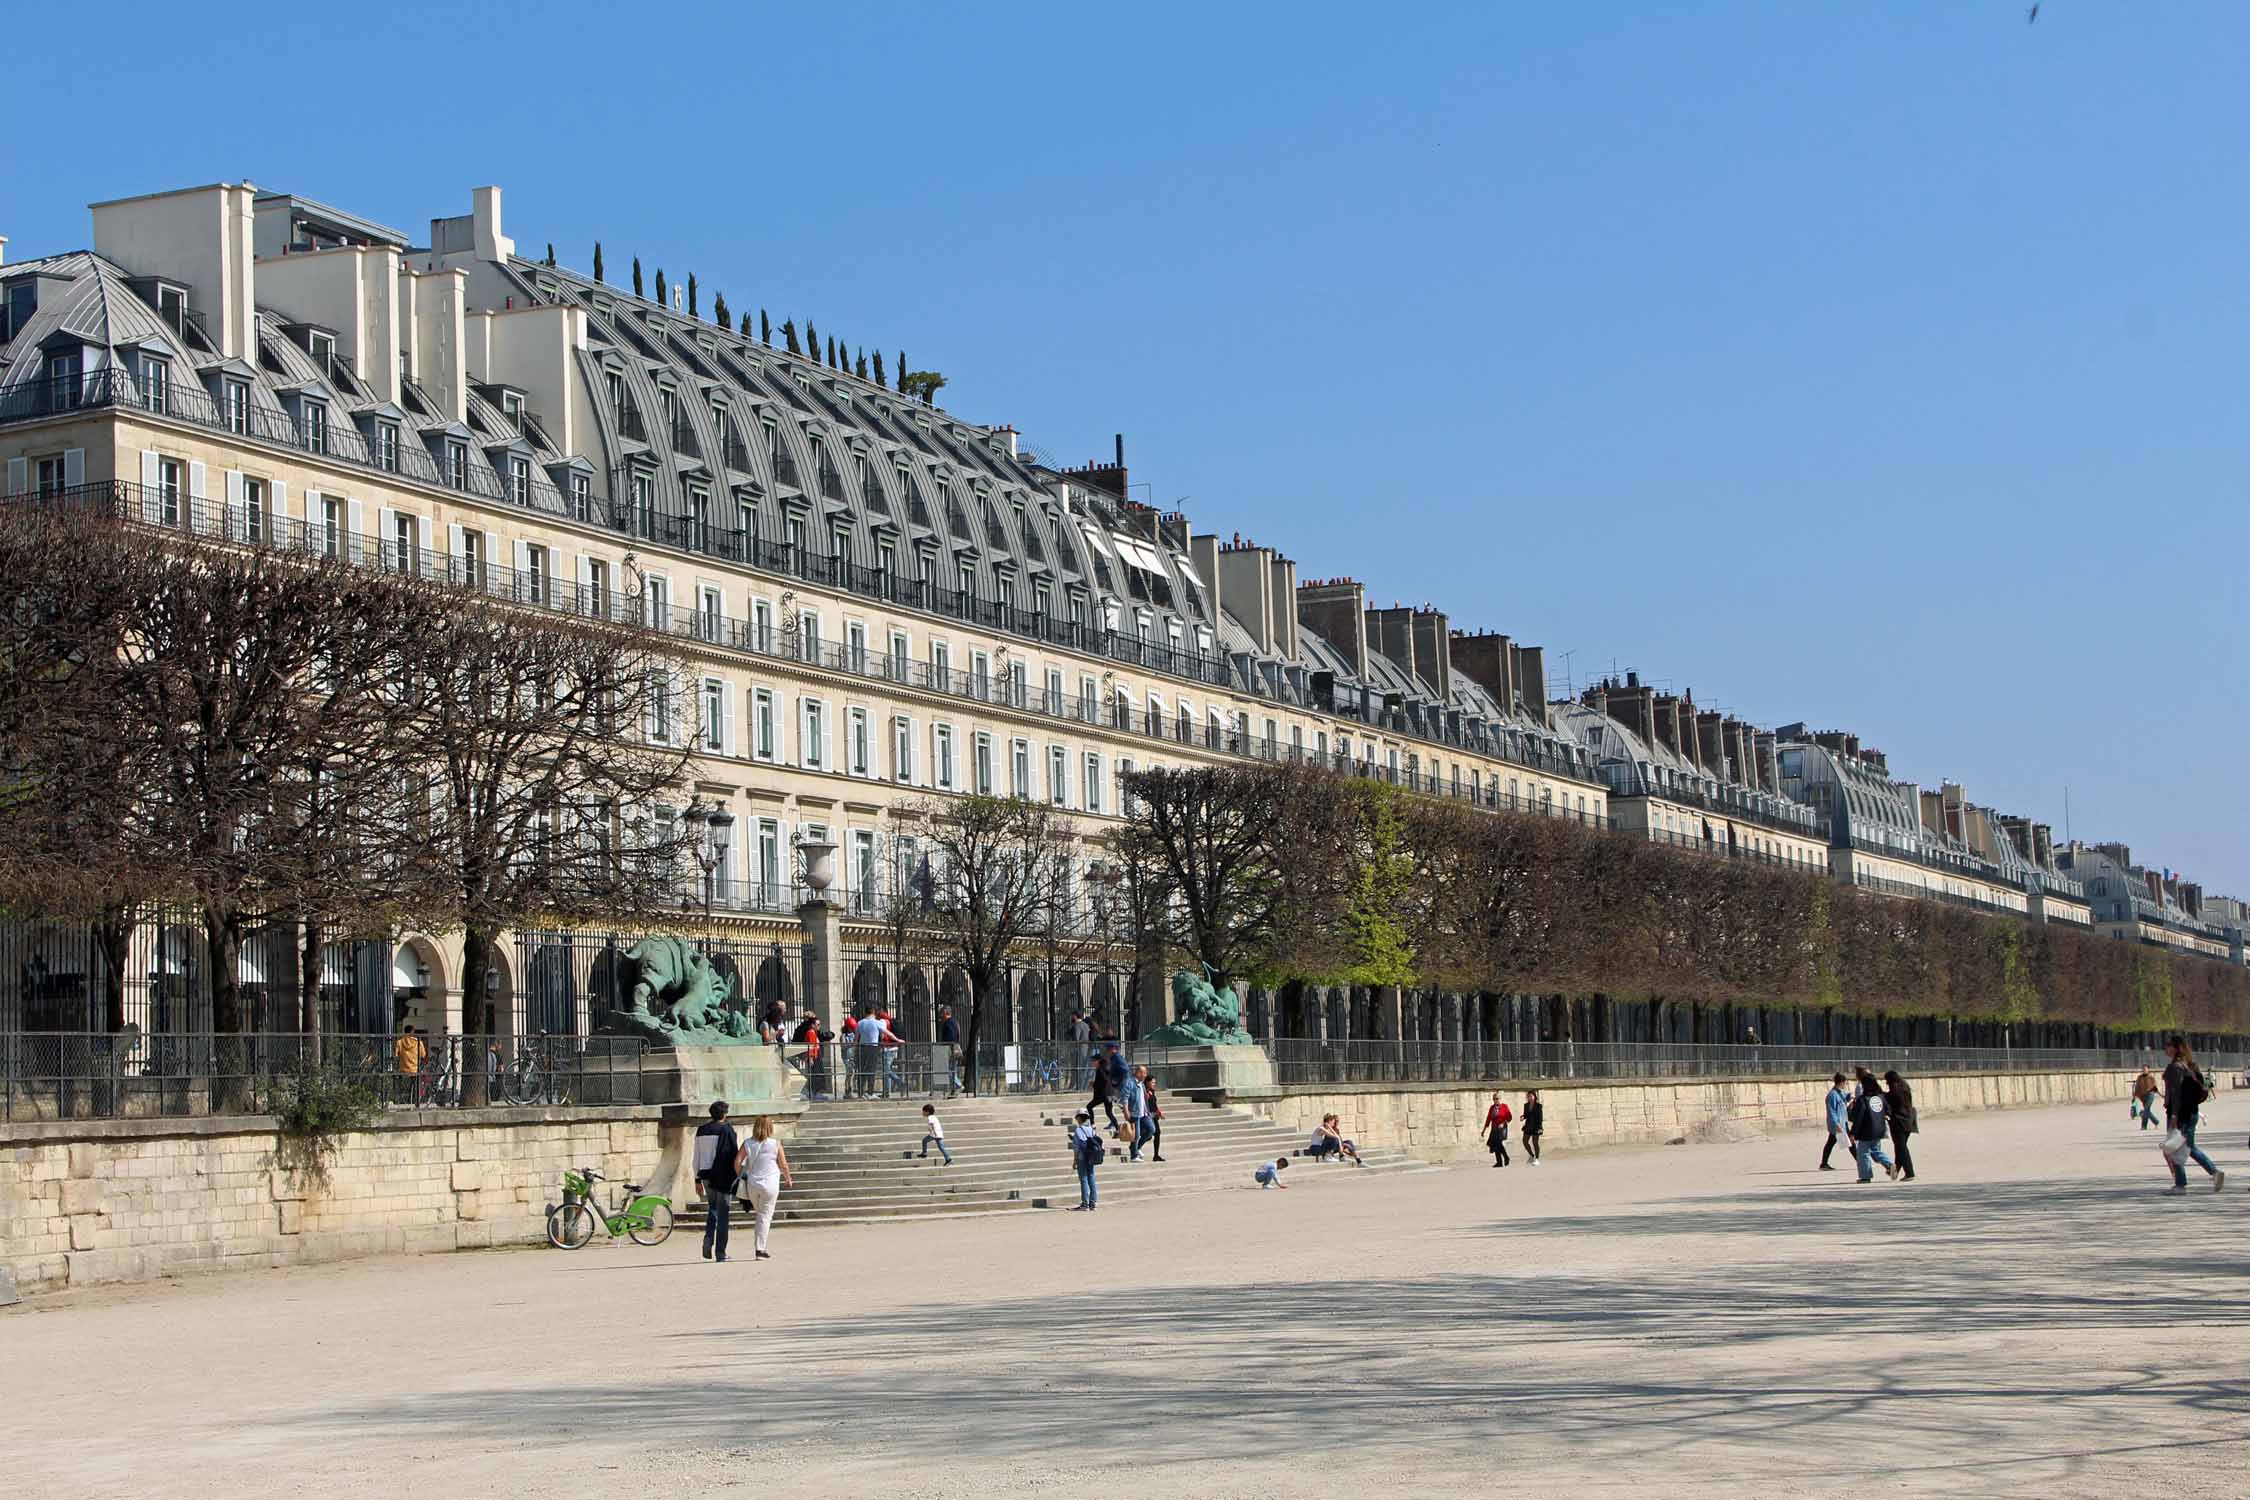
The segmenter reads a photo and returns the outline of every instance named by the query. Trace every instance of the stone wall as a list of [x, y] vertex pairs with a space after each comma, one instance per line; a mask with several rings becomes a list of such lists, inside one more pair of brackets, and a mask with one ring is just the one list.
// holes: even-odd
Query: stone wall
[[[1823, 1118], [1828, 1080], [1729, 1079], [1648, 1081], [1531, 1079], [1472, 1088], [1449, 1084], [1374, 1084], [1292, 1088], [1279, 1098], [1240, 1101], [1249, 1109], [1308, 1134], [1326, 1112], [1339, 1114], [1345, 1136], [1365, 1144], [1399, 1148], [1430, 1162], [1483, 1155], [1483, 1118], [1495, 1086], [1520, 1115], [1524, 1089], [1538, 1087], [1545, 1107], [1544, 1149], [1550, 1152], [1597, 1146], [1736, 1138], [1787, 1131], [1817, 1132]], [[1930, 1117], [1992, 1109], [2126, 1101], [2131, 1071], [1936, 1074], [1910, 1079], [1918, 1112]]]
[[623, 1105], [614, 1111], [499, 1109], [466, 1111], [440, 1118], [408, 1116], [344, 1138], [324, 1188], [314, 1188], [276, 1167], [273, 1121], [262, 1117], [0, 1125], [0, 1262], [25, 1292], [194, 1272], [315, 1262], [383, 1253], [444, 1251], [541, 1240], [546, 1206], [558, 1200], [564, 1167], [591, 1166], [616, 1182], [639, 1182], [671, 1192], [687, 1127], [682, 1112]]

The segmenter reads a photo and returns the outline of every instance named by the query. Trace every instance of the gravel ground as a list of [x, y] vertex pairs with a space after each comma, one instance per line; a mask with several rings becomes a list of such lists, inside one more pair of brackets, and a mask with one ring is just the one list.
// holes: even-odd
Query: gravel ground
[[12, 1485], [22, 1494], [223, 1496], [604, 1495], [653, 1482], [673, 1494], [960, 1496], [1143, 1494], [1166, 1497], [1461, 1493], [1470, 1485], [1528, 1496], [1808, 1496], [1872, 1482], [1886, 1495], [2250, 1495], [2250, 1162], [2241, 1136], [2250, 1108], [2222, 1095], [2204, 1130], [2214, 1156], [2245, 1169], [2227, 1194], [2166, 1199], [2154, 1142], [2117, 1105], [1931, 1120], [1911, 1185], [1811, 1171], [1818, 1138], [1550, 1155], [1548, 1164], [1189, 1196], [1079, 1214], [776, 1232], [773, 1262], [702, 1263], [696, 1242], [396, 1259], [64, 1294], [0, 1314], [0, 1384]]

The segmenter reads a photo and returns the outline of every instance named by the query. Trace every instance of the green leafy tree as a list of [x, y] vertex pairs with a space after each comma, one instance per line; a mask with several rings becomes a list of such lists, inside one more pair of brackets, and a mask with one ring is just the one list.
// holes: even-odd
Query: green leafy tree
[[604, 282], [604, 263], [601, 243], [597, 240], [594, 247], [593, 264], [593, 279], [598, 283]]
[[1343, 911], [1343, 928], [1349, 960], [1340, 977], [1351, 984], [1406, 987], [1416, 981], [1416, 948], [1407, 926], [1416, 895], [1416, 859], [1406, 840], [1406, 821], [1401, 805], [1404, 794], [1389, 785], [1367, 784], [1355, 800], [1350, 892]]
[[918, 371], [901, 378], [900, 389], [925, 405], [934, 405], [937, 393], [947, 385], [947, 379], [942, 373], [931, 371]]

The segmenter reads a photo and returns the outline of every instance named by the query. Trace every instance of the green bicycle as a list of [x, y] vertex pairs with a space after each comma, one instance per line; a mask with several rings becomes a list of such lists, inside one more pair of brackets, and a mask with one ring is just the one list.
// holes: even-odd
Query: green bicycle
[[607, 1213], [598, 1213], [593, 1202], [592, 1184], [607, 1180], [590, 1168], [577, 1172], [565, 1170], [563, 1204], [550, 1206], [547, 1216], [547, 1238], [554, 1247], [573, 1251], [590, 1243], [598, 1226], [605, 1229], [612, 1240], [624, 1235], [641, 1246], [656, 1246], [669, 1237], [674, 1227], [674, 1213], [668, 1198], [643, 1192], [640, 1184], [623, 1184], [623, 1200]]

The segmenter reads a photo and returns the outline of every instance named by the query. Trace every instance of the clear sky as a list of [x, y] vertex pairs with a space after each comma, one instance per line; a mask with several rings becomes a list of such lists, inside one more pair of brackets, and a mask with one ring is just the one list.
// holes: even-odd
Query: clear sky
[[420, 235], [495, 182], [520, 251], [587, 269], [598, 237], [613, 281], [638, 257], [655, 270], [948, 374], [947, 405], [1078, 462], [1124, 435], [1139, 496], [1289, 552], [1305, 576], [1356, 575], [1377, 603], [1435, 601], [1454, 621], [1540, 643], [1580, 683], [1616, 664], [1763, 723], [1848, 728], [1889, 752], [1893, 771], [2056, 824], [2132, 844], [2136, 857], [2250, 897], [2243, 399], [2250, 190], [2244, 169], [2250, 6], [2048, 0], [2032, 25], [2022, 3], [1076, 6], [320, 6], [243, 0], [224, 11], [125, 2], [100, 13], [31, 6], [10, 19], [15, 75], [0, 110], [0, 222], [12, 259], [86, 244], [90, 200], [229, 177], [313, 196]]

